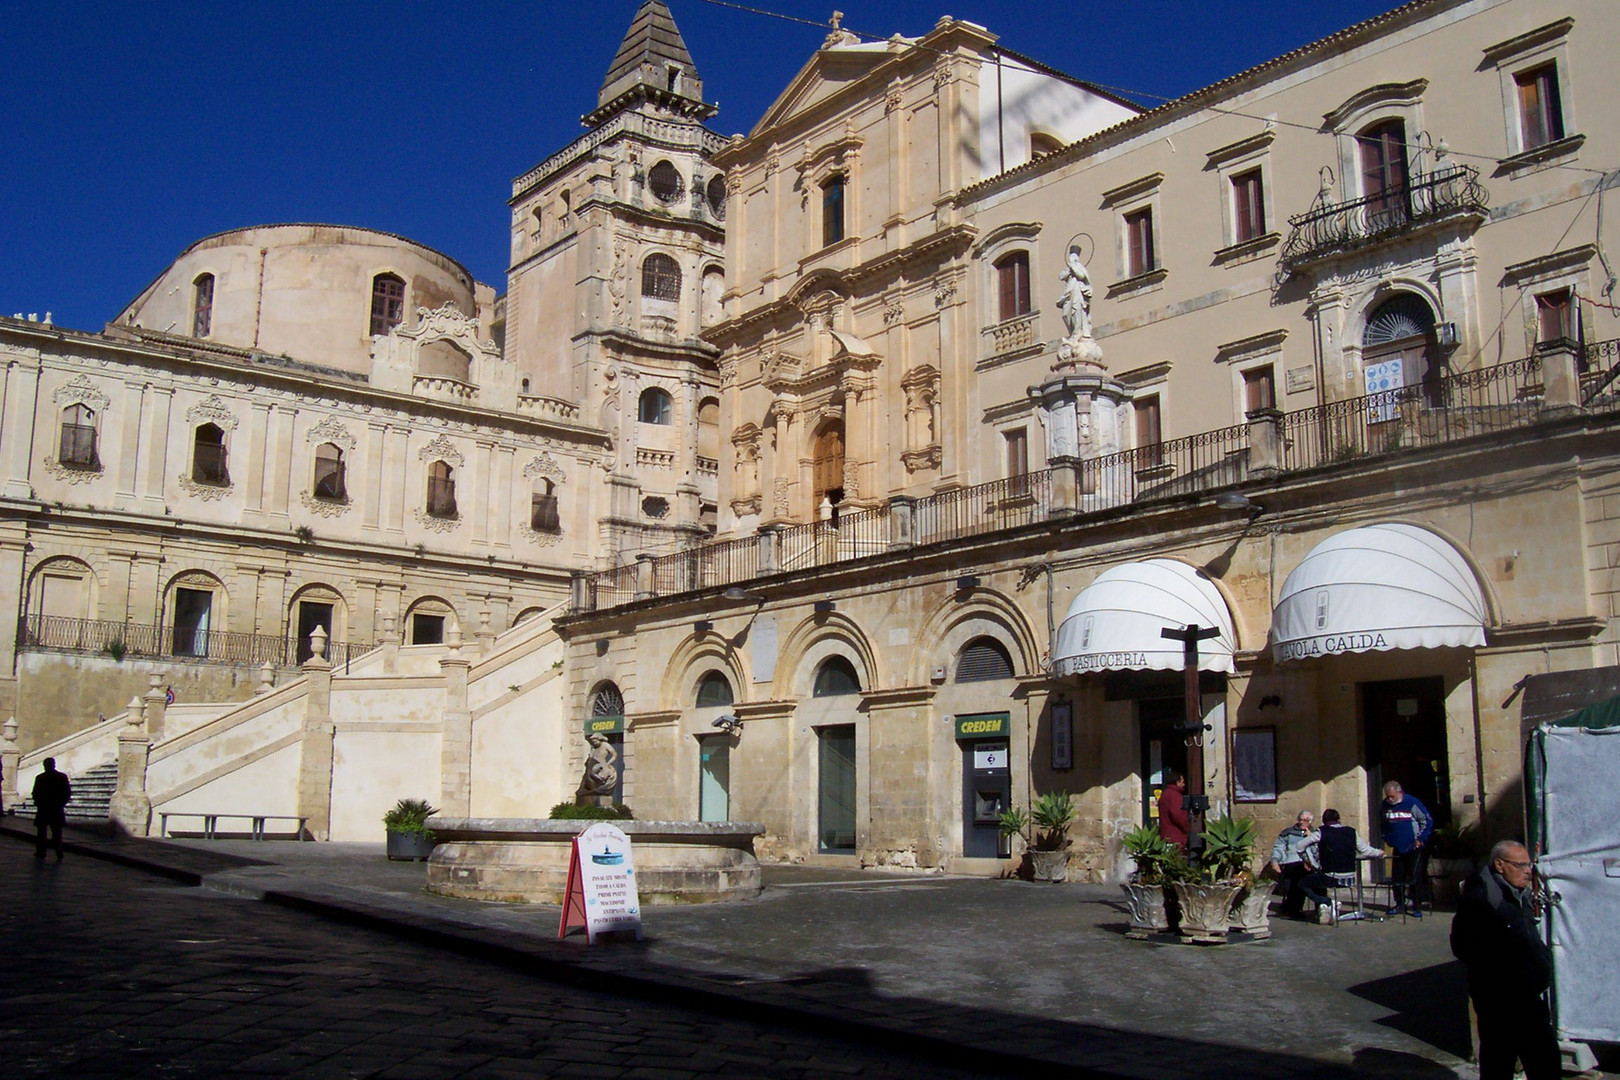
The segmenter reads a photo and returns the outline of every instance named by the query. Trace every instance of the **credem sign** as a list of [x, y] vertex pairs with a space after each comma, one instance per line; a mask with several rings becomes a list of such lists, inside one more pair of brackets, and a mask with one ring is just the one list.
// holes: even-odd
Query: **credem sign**
[[621, 714], [611, 716], [594, 716], [586, 719], [584, 731], [586, 735], [599, 734], [604, 735], [622, 733], [623, 729], [624, 718]]
[[1005, 713], [957, 716], [955, 724], [957, 739], [972, 739], [994, 737], [1007, 737], [1010, 732], [1010, 714]]

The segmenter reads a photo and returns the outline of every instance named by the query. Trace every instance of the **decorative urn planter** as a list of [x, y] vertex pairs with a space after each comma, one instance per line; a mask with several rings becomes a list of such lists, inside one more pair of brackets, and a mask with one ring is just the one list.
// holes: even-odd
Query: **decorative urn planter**
[[1167, 933], [1172, 931], [1171, 919], [1173, 903], [1164, 886], [1132, 883], [1120, 885], [1126, 894], [1130, 915], [1130, 926], [1126, 936], [1138, 940], [1146, 939], [1157, 933]]
[[1231, 884], [1206, 884], [1175, 882], [1174, 887], [1180, 911], [1180, 933], [1183, 938], [1196, 942], [1225, 943], [1230, 925], [1230, 913], [1240, 886]]
[[435, 845], [434, 840], [419, 833], [404, 833], [391, 831], [386, 834], [386, 850], [388, 859], [396, 861], [424, 861], [429, 858]]
[[1269, 924], [1269, 908], [1277, 883], [1270, 880], [1260, 880], [1241, 890], [1233, 900], [1230, 917], [1230, 929], [1250, 934], [1257, 939], [1268, 939], [1271, 935]]
[[1034, 880], [1056, 883], [1066, 882], [1069, 857], [1069, 851], [1065, 849], [1056, 851], [1042, 850], [1029, 850]]

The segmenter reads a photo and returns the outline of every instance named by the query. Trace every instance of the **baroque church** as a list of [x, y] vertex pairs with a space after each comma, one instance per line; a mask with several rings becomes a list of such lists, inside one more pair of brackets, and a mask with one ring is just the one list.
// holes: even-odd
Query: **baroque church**
[[1620, 691], [1619, 326], [1602, 200], [1620, 174], [1620, 124], [1602, 64], [1620, 17], [1600, 0], [1417, 0], [1151, 110], [1002, 47], [991, 29], [947, 17], [922, 35], [869, 41], [835, 28], [745, 138], [715, 135], [696, 66], [663, 0], [644, 0], [577, 139], [513, 181], [506, 291], [477, 282], [451, 257], [369, 229], [297, 224], [240, 229], [195, 242], [99, 334], [0, 318], [0, 573], [20, 594], [1, 675], [15, 716], [1, 745], [8, 788], [53, 754], [70, 774], [116, 777], [108, 813], [123, 829], [158, 835], [177, 814], [293, 815], [315, 839], [375, 840], [396, 798], [428, 798], [452, 816], [535, 817], [575, 794], [591, 733], [615, 747], [614, 795], [642, 818], [759, 821], [761, 858], [1000, 875], [1022, 851], [995, 828], [1002, 810], [1061, 789], [1080, 805], [1069, 873], [1109, 881], [1126, 872], [1119, 837], [1147, 821], [1172, 770], [1212, 806], [1272, 828], [1330, 805], [1365, 832], [1383, 781], [1396, 778], [1448, 823], [1517, 831], [1523, 735], [1536, 722]]

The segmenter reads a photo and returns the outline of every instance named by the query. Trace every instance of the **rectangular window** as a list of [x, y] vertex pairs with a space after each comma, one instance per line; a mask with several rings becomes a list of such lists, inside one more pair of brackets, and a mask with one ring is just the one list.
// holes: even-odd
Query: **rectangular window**
[[1154, 252], [1154, 230], [1152, 208], [1145, 208], [1124, 216], [1126, 248], [1126, 277], [1136, 277], [1156, 269], [1157, 265]]
[[440, 615], [424, 614], [418, 613], [412, 615], [411, 636], [411, 645], [434, 645], [444, 643], [446, 617]]
[[1028, 313], [1031, 309], [1029, 270], [1029, 258], [1027, 252], [1018, 252], [1007, 256], [995, 264], [997, 275], [999, 297], [998, 314], [1002, 322]]
[[531, 499], [531, 527], [535, 532], [555, 533], [560, 531], [560, 519], [557, 495], [552, 494], [532, 494]]
[[1535, 297], [1538, 327], [1538, 342], [1549, 342], [1575, 338], [1574, 316], [1571, 292], [1567, 288], [1539, 295]]
[[1246, 412], [1253, 412], [1260, 409], [1271, 409], [1276, 407], [1274, 369], [1270, 364], [1243, 372]]
[[1006, 451], [1006, 475], [1008, 479], [1009, 494], [1016, 495], [1027, 494], [1029, 465], [1027, 432], [1024, 427], [1004, 432]]
[[212, 591], [185, 588], [181, 587], [175, 590], [173, 633], [173, 655], [200, 657], [208, 655], [208, 639], [211, 615]]
[[1515, 76], [1519, 100], [1522, 143], [1521, 149], [1527, 151], [1565, 138], [1556, 63], [1550, 63]]
[[1136, 446], [1142, 452], [1139, 457], [1140, 467], [1152, 467], [1162, 463], [1162, 439], [1160, 398], [1156, 393], [1136, 399], [1133, 403], [1135, 426]]
[[71, 406], [64, 411], [60, 435], [58, 462], [65, 466], [93, 469], [100, 468], [97, 453], [94, 412], [86, 406], [81, 404]]
[[821, 852], [853, 854], [856, 850], [857, 808], [856, 804], [857, 774], [855, 726], [851, 725], [815, 728], [818, 740], [818, 847]]
[[1262, 172], [1258, 168], [1232, 178], [1234, 244], [1254, 239], [1266, 233]]
[[823, 246], [830, 246], [845, 239], [845, 194], [846, 178], [841, 175], [830, 177], [822, 186]]

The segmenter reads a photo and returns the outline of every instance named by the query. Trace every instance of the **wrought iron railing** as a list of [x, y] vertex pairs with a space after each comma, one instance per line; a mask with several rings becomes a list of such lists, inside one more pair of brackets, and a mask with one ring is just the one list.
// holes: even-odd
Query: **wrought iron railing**
[[[297, 665], [311, 655], [308, 638], [270, 636], [236, 632], [205, 631], [180, 627], [30, 614], [21, 622], [18, 649], [102, 654], [119, 660], [126, 656], [142, 658], [181, 658], [259, 666], [266, 662], [281, 666]], [[336, 666], [343, 666], [374, 646], [345, 642], [327, 642], [326, 657]]]
[[[841, 515], [834, 521], [802, 524], [776, 533], [777, 567], [761, 566], [761, 548], [770, 538], [755, 536], [703, 545], [654, 560], [653, 588], [658, 595], [745, 582], [770, 570], [783, 572], [863, 558], [904, 546], [916, 546], [1021, 527], [1061, 514], [1085, 514], [1229, 487], [1250, 478], [1255, 467], [1251, 422], [1078, 462], [1073, 505], [1054, 506], [1053, 470], [938, 493], [911, 501], [909, 534], [895, 519], [893, 506]], [[1276, 468], [1286, 471], [1306, 470], [1370, 456], [1413, 450], [1535, 425], [1544, 415], [1543, 358], [1532, 356], [1487, 368], [1433, 379], [1418, 384], [1283, 414], [1279, 418]], [[1584, 348], [1581, 379], [1588, 411], [1620, 410], [1620, 394], [1602, 391], [1608, 380], [1620, 380], [1620, 342], [1606, 341]], [[602, 610], [635, 599], [636, 567], [632, 564], [587, 577], [580, 610]]]
[[1292, 230], [1278, 258], [1286, 270], [1332, 253], [1353, 250], [1409, 231], [1413, 228], [1459, 214], [1485, 214], [1488, 210], [1488, 194], [1478, 178], [1478, 171], [1470, 166], [1451, 166], [1426, 174], [1418, 174], [1403, 186], [1353, 200], [1328, 204], [1321, 200], [1308, 211], [1288, 219]]

